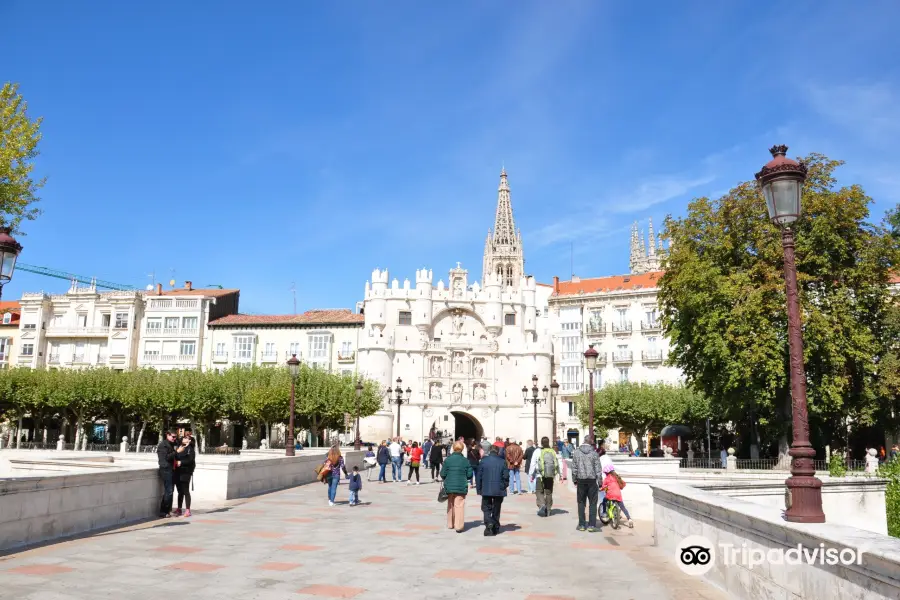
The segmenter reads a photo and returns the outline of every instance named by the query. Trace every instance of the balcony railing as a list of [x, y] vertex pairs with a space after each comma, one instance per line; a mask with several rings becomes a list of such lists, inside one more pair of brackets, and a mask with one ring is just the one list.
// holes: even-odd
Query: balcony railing
[[196, 354], [185, 355], [177, 354], [167, 354], [165, 355], [152, 353], [150, 354], [145, 353], [143, 356], [143, 362], [156, 363], [179, 364], [187, 364], [194, 363], [198, 360]]
[[8, 360], [10, 355], [9, 354], [4, 352], [0, 352], [0, 363], [5, 362]]
[[213, 362], [219, 363], [228, 361], [228, 352], [214, 352], [212, 356]]
[[183, 299], [161, 298], [150, 298], [149, 310], [166, 309], [195, 309], [199, 307], [199, 303], [198, 299]]
[[108, 336], [110, 332], [110, 326], [50, 326], [47, 330], [47, 336], [95, 336], [97, 335]]
[[654, 331], [658, 330], [662, 327], [657, 319], [652, 321], [641, 321], [641, 331]]
[[632, 321], [627, 321], [623, 322], [612, 323], [612, 331], [615, 333], [623, 333], [632, 331]]
[[652, 350], [646, 350], [641, 353], [643, 361], [648, 362], [657, 362], [662, 360], [663, 355], [662, 350], [658, 349]]
[[591, 321], [586, 324], [585, 330], [588, 335], [598, 335], [606, 333], [606, 324], [602, 321]]
[[263, 352], [260, 357], [261, 363], [273, 363], [278, 362], [278, 353], [274, 351], [272, 352]]
[[196, 337], [198, 333], [198, 328], [181, 328], [177, 327], [171, 328], [158, 328], [160, 327], [152, 328], [149, 327], [144, 329], [144, 335], [148, 337], [168, 336], [181, 337]]
[[612, 354], [614, 364], [615, 363], [633, 362], [633, 352], [629, 350], [624, 350], [622, 351], [617, 351]]
[[349, 352], [338, 352], [337, 358], [339, 362], [351, 362], [355, 360], [355, 351], [351, 351]]
[[583, 353], [579, 351], [566, 351], [561, 353], [562, 360], [583, 360]]
[[48, 357], [48, 364], [59, 364], [60, 362], [60, 358], [59, 354], [49, 354]]
[[84, 354], [75, 354], [72, 359], [72, 363], [75, 364], [87, 364], [87, 362]]
[[104, 353], [98, 353], [97, 362], [99, 364], [106, 364], [106, 363], [108, 359], [108, 354]]
[[198, 299], [175, 299], [175, 307], [180, 308], [189, 309], [198, 307]]
[[560, 383], [560, 394], [567, 395], [580, 394], [584, 389], [584, 382], [575, 382], [573, 383]]

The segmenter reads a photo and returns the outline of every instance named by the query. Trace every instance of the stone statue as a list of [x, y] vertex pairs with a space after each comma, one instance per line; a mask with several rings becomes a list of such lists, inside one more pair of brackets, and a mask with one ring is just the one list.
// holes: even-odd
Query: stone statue
[[439, 358], [432, 358], [432, 376], [440, 377], [442, 373], [441, 362], [443, 361]]
[[432, 383], [430, 387], [429, 398], [433, 400], [441, 400], [442, 398], [440, 390], [440, 385], [436, 383]]
[[464, 296], [463, 283], [461, 279], [456, 279], [453, 284], [453, 298], [461, 298]]
[[877, 451], [873, 448], [870, 448], [867, 453], [865, 460], [865, 473], [874, 473], [878, 470], [879, 463], [877, 455]]
[[474, 372], [475, 376], [479, 378], [484, 378], [485, 366], [483, 360], [479, 360], [475, 365]]
[[268, 442], [267, 438], [263, 438], [260, 442], [260, 449], [268, 449]]
[[486, 397], [485, 390], [483, 386], [476, 386], [474, 396], [476, 401], [484, 401]]
[[452, 316], [453, 326], [454, 330], [457, 336], [462, 335], [465, 324], [465, 315], [461, 312], [457, 312]]
[[457, 382], [452, 389], [452, 393], [454, 402], [458, 403], [462, 403], [462, 399], [463, 391], [462, 384]]
[[457, 354], [454, 359], [453, 370], [454, 373], [463, 373], [463, 358], [462, 354]]

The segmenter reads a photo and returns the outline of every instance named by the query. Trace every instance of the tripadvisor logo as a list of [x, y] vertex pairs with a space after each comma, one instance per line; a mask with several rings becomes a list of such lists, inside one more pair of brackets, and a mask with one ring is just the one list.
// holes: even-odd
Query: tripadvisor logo
[[807, 547], [800, 544], [791, 548], [770, 548], [750, 547], [745, 543], [740, 546], [729, 544], [720, 544], [716, 547], [711, 541], [702, 536], [687, 536], [676, 547], [676, 561], [682, 571], [690, 575], [701, 576], [711, 570], [717, 561], [724, 566], [733, 566], [738, 565], [751, 569], [762, 564], [791, 565], [807, 564], [812, 565], [858, 565], [862, 563], [863, 549], [827, 547], [822, 543], [814, 547]]

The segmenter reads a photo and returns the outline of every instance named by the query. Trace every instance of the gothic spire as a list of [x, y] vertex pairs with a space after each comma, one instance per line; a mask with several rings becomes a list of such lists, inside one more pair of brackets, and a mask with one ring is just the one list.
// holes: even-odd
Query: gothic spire
[[505, 169], [503, 168], [500, 175], [500, 181], [498, 189], [498, 197], [494, 230], [493, 233], [494, 238], [493, 243], [497, 245], [506, 245], [511, 246], [516, 244], [517, 239], [510, 197], [510, 190]]
[[656, 237], [654, 236], [654, 232], [652, 222], [652, 218], [653, 217], [649, 218], [648, 233], [648, 244], [649, 256], [655, 256], [656, 252]]

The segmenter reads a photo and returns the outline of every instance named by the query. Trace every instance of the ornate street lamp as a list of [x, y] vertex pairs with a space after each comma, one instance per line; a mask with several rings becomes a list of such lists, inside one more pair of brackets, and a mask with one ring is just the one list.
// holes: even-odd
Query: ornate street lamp
[[10, 227], [0, 227], [0, 297], [2, 297], [2, 287], [12, 278], [17, 258], [23, 248], [12, 235]]
[[594, 399], [593, 376], [598, 360], [599, 352], [594, 349], [594, 344], [589, 344], [589, 348], [584, 353], [584, 363], [589, 375], [589, 436], [593, 445], [595, 443], [594, 436]]
[[389, 397], [389, 401], [397, 405], [397, 436], [398, 438], [401, 434], [400, 408], [404, 401], [409, 402], [411, 398], [411, 390], [408, 386], [406, 390], [406, 399], [403, 398], [404, 391], [401, 386], [402, 384], [402, 380], [399, 376], [396, 381], [397, 385], [393, 391], [395, 395], [394, 399]]
[[821, 481], [815, 477], [814, 460], [816, 453], [809, 441], [809, 433], [805, 370], [803, 362], [803, 343], [796, 271], [794, 235], [790, 225], [800, 217], [802, 188], [807, 174], [807, 166], [785, 156], [788, 149], [786, 145], [775, 145], [770, 150], [773, 157], [755, 176], [765, 198], [770, 219], [781, 227], [788, 320], [788, 331], [790, 366], [790, 379], [793, 408], [792, 429], [794, 435], [789, 453], [792, 457], [791, 476], [785, 481], [788, 493], [785, 516], [787, 521], [811, 523], [825, 523], [825, 516], [822, 508]]
[[295, 432], [294, 428], [295, 400], [295, 385], [299, 372], [300, 362], [295, 353], [291, 357], [287, 362], [291, 377], [290, 409], [288, 430], [286, 438], [285, 456], [295, 456]]
[[554, 378], [550, 386], [551, 390], [551, 399], [553, 427], [553, 446], [556, 447], [558, 438], [557, 433], [557, 416], [556, 412], [557, 408], [558, 390], [560, 386]]
[[538, 379], [535, 374], [532, 378], [531, 398], [528, 394], [528, 386], [523, 386], [522, 390], [523, 394], [523, 400], [525, 404], [532, 403], [534, 410], [534, 434], [535, 444], [539, 443], [537, 421], [537, 408], [538, 404], [546, 402], [549, 389], [545, 386], [543, 390], [543, 398], [539, 397], [539, 389], [537, 385]]
[[361, 380], [358, 380], [355, 387], [356, 403], [356, 432], [354, 444], [354, 450], [359, 451], [361, 447], [360, 428], [360, 405], [362, 393], [364, 388]]

